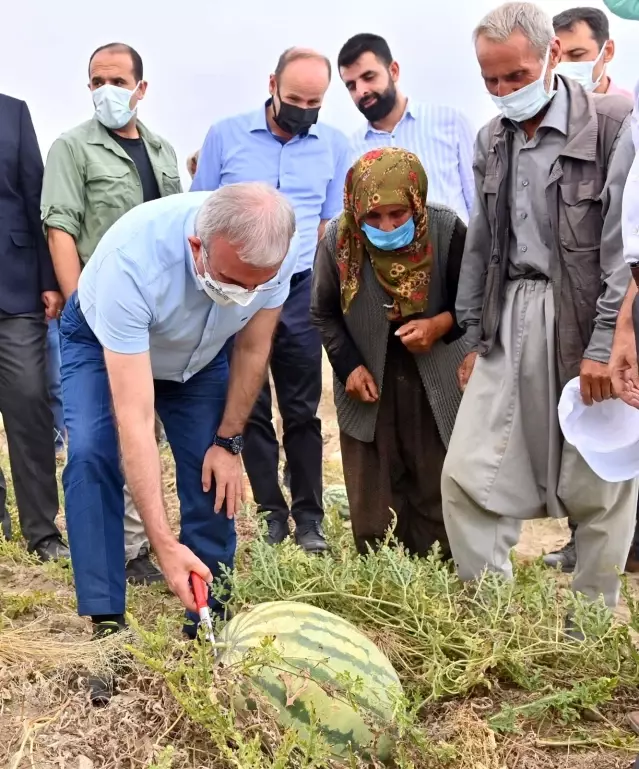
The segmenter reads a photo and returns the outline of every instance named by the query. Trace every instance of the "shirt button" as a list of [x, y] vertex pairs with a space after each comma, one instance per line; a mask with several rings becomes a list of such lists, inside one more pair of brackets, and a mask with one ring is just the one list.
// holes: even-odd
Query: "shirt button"
[[529, 215], [525, 212], [522, 212], [520, 215], [521, 219], [526, 219], [528, 216]]
[[529, 181], [528, 180], [524, 180], [522, 183], [523, 188], [524, 187], [527, 187], [529, 185]]
[[521, 247], [521, 251], [523, 252], [527, 252], [528, 249], [526, 245], [522, 245]]

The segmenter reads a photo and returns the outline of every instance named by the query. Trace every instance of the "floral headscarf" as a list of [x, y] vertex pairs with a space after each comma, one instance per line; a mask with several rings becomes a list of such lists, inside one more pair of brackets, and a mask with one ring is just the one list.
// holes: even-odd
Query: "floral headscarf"
[[[339, 220], [337, 239], [337, 264], [339, 272], [342, 309], [346, 314], [359, 289], [364, 257], [368, 254], [378, 281], [394, 301], [388, 315], [390, 320], [397, 320], [422, 312], [426, 306], [431, 273], [432, 251], [430, 244], [426, 203], [427, 193], [427, 179], [425, 171], [417, 156], [403, 149], [388, 147], [368, 152], [356, 162], [347, 175], [345, 187], [344, 210]], [[391, 204], [408, 206], [412, 209], [415, 226], [415, 236], [412, 243], [395, 251], [386, 251], [376, 248], [368, 239], [361, 228], [365, 216], [376, 207]]]

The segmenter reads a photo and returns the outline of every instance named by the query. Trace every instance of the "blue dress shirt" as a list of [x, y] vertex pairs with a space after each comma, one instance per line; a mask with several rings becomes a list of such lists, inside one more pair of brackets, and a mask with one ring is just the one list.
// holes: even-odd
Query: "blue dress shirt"
[[294, 207], [297, 227], [300, 237], [300, 250], [297, 268], [299, 272], [312, 268], [317, 244], [319, 222], [333, 218], [342, 211], [344, 183], [350, 164], [349, 140], [337, 129], [322, 123], [312, 126], [307, 133], [283, 143], [269, 129], [266, 118], [268, 102], [257, 111], [225, 119], [211, 127], [199, 155], [197, 170], [191, 187], [191, 191], [214, 190], [225, 185], [241, 182], [256, 181], [266, 182], [280, 190]]
[[150, 351], [154, 379], [185, 382], [216, 357], [228, 339], [241, 330], [260, 309], [281, 307], [288, 296], [291, 278], [296, 268], [299, 240], [297, 233], [278, 274], [263, 287], [270, 289], [257, 292], [255, 299], [245, 308], [235, 304], [223, 307], [213, 302], [197, 282], [193, 257], [188, 237], [195, 234], [194, 226], [197, 211], [211, 193], [178, 194], [137, 206], [122, 217], [108, 230], [81, 274], [78, 291], [80, 306], [88, 324], [104, 348], [117, 353], [132, 354]]

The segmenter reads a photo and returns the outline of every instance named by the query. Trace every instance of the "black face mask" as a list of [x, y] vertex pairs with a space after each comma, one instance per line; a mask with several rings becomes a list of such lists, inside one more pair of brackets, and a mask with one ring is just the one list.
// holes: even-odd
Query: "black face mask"
[[305, 109], [292, 104], [286, 103], [277, 94], [280, 102], [279, 110], [275, 113], [275, 105], [273, 101], [274, 112], [273, 117], [274, 121], [282, 130], [291, 135], [295, 136], [306, 131], [317, 122], [320, 109], [319, 107]]
[[373, 123], [382, 120], [388, 116], [395, 106], [397, 101], [397, 95], [395, 83], [391, 80], [386, 90], [382, 94], [376, 93], [372, 94], [367, 97], [368, 99], [372, 95], [376, 96], [376, 101], [369, 106], [365, 107], [361, 106], [361, 103], [357, 105], [359, 110], [366, 118], [369, 122]]

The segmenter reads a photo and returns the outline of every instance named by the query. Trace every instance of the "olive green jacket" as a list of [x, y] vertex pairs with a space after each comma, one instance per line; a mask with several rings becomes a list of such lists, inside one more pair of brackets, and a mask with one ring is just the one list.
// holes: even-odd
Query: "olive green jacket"
[[[50, 148], [45, 168], [41, 204], [41, 215], [46, 238], [49, 227], [61, 230], [73, 236], [82, 263], [86, 264], [103, 235], [125, 213], [143, 202], [143, 192], [140, 178], [135, 164], [97, 119], [93, 118], [60, 136]], [[182, 192], [175, 151], [169, 143], [151, 132], [142, 124], [138, 123], [139, 134], [145, 143], [162, 197]]]

